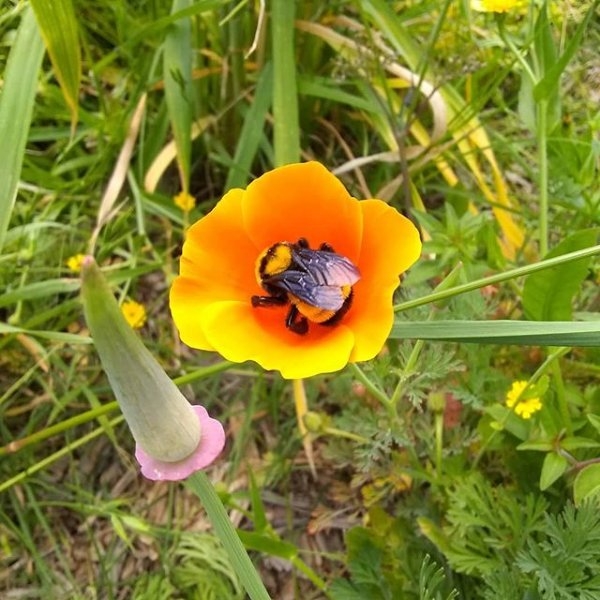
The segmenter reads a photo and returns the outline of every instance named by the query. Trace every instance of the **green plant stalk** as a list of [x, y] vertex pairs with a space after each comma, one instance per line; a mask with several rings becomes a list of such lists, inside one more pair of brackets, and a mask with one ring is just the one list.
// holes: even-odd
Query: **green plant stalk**
[[[105, 432], [105, 427], [98, 427], [98, 428], [74, 441], [68, 444], [56, 452], [46, 457], [35, 464], [22, 471], [9, 479], [0, 483], [0, 494], [11, 487], [23, 481], [32, 475], [40, 471], [60, 459], [70, 454], [79, 447], [84, 445], [93, 439]], [[108, 424], [111, 428], [124, 420], [124, 417], [120, 415], [111, 420]]]
[[275, 167], [300, 161], [300, 137], [298, 117], [298, 106], [296, 72], [294, 37], [295, 0], [272, 0], [271, 6], [272, 38], [272, 49], [274, 76], [273, 95], [274, 141]]
[[537, 133], [538, 157], [539, 180], [538, 181], [539, 205], [538, 228], [540, 256], [544, 257], [548, 251], [548, 210], [549, 206], [548, 191], [548, 167], [547, 144], [547, 120], [548, 102], [545, 100], [540, 100], [537, 104], [537, 117], [536, 121]]
[[393, 405], [387, 395], [374, 384], [366, 375], [358, 365], [354, 363], [350, 363], [350, 367], [354, 372], [354, 373], [361, 383], [363, 383], [371, 395], [377, 399], [386, 409], [391, 416], [395, 416]]
[[568, 405], [561, 367], [558, 360], [554, 360], [551, 367], [554, 380], [558, 405], [565, 428], [568, 436], [572, 436], [574, 432]]
[[424, 346], [424, 340], [417, 340], [412, 349], [401, 376], [391, 397], [390, 402], [395, 410], [405, 387], [405, 383], [410, 374], [414, 369], [418, 361], [419, 356]]
[[443, 412], [436, 411], [434, 416], [435, 436], [436, 469], [437, 478], [441, 480], [442, 472], [443, 446], [443, 432], [444, 416]]
[[220, 539], [230, 558], [232, 565], [248, 594], [252, 600], [271, 600], [266, 589], [246, 551], [220, 499], [204, 471], [199, 471], [187, 478], [187, 485], [199, 498], [205, 509], [217, 535]]
[[446, 299], [455, 296], [482, 288], [486, 286], [503, 282], [511, 279], [556, 266], [589, 256], [600, 254], [600, 245], [596, 245], [588, 248], [537, 262], [533, 264], [520, 267], [501, 273], [486, 277], [464, 284], [459, 285], [451, 288], [433, 292], [423, 297], [407, 301], [394, 306], [394, 310], [398, 312]]
[[30, 445], [40, 442], [48, 438], [59, 434], [72, 428], [98, 418], [108, 413], [118, 409], [118, 403], [113, 401], [60, 422], [54, 425], [47, 427], [42, 430], [16, 440], [4, 446], [0, 447], [0, 457], [9, 454], [15, 453]]

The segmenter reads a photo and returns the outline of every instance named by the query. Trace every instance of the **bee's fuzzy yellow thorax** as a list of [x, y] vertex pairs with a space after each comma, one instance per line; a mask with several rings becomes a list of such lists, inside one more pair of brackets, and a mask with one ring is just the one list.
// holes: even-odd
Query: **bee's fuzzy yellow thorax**
[[292, 261], [292, 250], [289, 244], [284, 242], [280, 242], [270, 247], [259, 256], [256, 263], [256, 278], [259, 283], [264, 279], [284, 272], [290, 265]]

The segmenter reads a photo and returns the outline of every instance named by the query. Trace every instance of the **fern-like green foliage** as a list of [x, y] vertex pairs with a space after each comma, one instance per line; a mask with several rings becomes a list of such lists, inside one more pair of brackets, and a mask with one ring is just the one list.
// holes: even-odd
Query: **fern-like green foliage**
[[469, 476], [454, 487], [449, 496], [448, 523], [443, 529], [446, 544], [443, 550], [452, 567], [457, 571], [479, 576], [483, 576], [497, 570], [504, 570], [514, 562], [518, 553], [525, 548], [528, 538], [542, 528], [546, 501], [540, 496], [518, 494], [517, 490], [494, 486], [477, 473]]
[[423, 561], [419, 577], [419, 600], [453, 600], [459, 597], [458, 591], [454, 588], [444, 597], [442, 590], [445, 583], [445, 572], [443, 567], [439, 567], [427, 554]]
[[600, 596], [600, 513], [597, 504], [587, 503], [576, 509], [572, 504], [568, 504], [560, 515], [546, 515], [542, 535], [536, 539], [530, 539], [525, 550], [520, 552], [517, 558], [517, 565], [523, 572], [534, 576], [540, 596], [546, 600], [598, 600]]
[[371, 528], [355, 527], [346, 533], [346, 543], [348, 550], [348, 578], [335, 580], [329, 589], [329, 595], [334, 600], [453, 600], [458, 598], [458, 593], [452, 586], [452, 581], [444, 567], [440, 567], [423, 548], [419, 540], [407, 538], [402, 518], [393, 518], [376, 508], [371, 511]]
[[173, 553], [172, 566], [167, 573], [153, 572], [138, 580], [132, 595], [133, 600], [145, 600], [149, 598], [160, 600], [169, 600], [175, 598], [185, 598], [191, 600], [241, 600], [245, 595], [243, 589], [223, 547], [216, 537], [205, 533], [183, 533]]

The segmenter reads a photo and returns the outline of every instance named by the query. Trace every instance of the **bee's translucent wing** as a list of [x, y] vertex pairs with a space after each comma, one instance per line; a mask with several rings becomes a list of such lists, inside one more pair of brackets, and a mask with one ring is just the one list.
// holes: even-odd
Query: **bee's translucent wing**
[[344, 302], [345, 298], [340, 285], [321, 285], [316, 283], [312, 273], [301, 271], [289, 270], [268, 279], [267, 282], [285, 290], [302, 301], [313, 306], [327, 310], [336, 311], [340, 309]]
[[332, 252], [322, 251], [318, 251], [302, 248], [294, 248], [293, 255], [294, 262], [304, 271], [311, 276], [317, 285], [328, 286], [345, 286], [355, 284], [360, 278], [360, 273], [354, 264], [347, 258]]

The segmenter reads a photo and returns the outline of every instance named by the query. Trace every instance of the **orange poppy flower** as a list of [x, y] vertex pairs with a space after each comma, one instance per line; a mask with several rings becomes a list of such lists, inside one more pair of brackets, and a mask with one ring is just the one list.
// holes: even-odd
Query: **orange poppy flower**
[[[392, 296], [399, 283], [399, 275], [415, 262], [422, 249], [417, 230], [409, 220], [382, 201], [374, 199], [360, 201], [351, 197], [341, 182], [318, 162], [285, 165], [268, 172], [243, 189], [231, 189], [210, 213], [190, 227], [184, 244], [179, 277], [175, 280], [170, 293], [171, 311], [183, 341], [193, 348], [216, 351], [233, 362], [253, 360], [266, 369], [279, 370], [284, 378], [300, 378], [339, 370], [349, 362], [370, 360], [382, 349], [393, 324]], [[302, 335], [285, 325], [290, 306], [277, 301], [269, 306], [253, 306], [252, 296], [270, 296], [260, 284], [257, 265], [267, 249], [280, 242], [296, 243], [303, 237], [315, 251], [325, 242], [339, 255], [349, 259], [360, 273], [360, 279], [352, 284], [352, 301], [346, 313], [335, 323], [315, 323], [308, 320], [308, 330]]]

